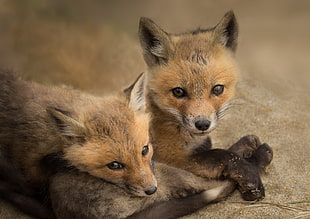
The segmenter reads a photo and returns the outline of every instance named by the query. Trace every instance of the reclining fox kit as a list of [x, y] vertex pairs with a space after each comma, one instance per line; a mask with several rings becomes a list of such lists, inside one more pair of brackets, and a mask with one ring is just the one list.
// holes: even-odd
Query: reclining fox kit
[[1, 72], [0, 75], [2, 79], [0, 97], [0, 130], [1, 136], [0, 141], [1, 149], [11, 160], [15, 167], [21, 170], [27, 183], [37, 188], [48, 184], [49, 172], [41, 168], [41, 162], [59, 156], [66, 161], [67, 166], [73, 166], [82, 171], [118, 185], [136, 195], [145, 195], [156, 192], [157, 183], [151, 165], [151, 160], [153, 151], [152, 147], [148, 142], [147, 114], [128, 110], [129, 106], [136, 107], [134, 103], [128, 101], [125, 95], [117, 95], [110, 98], [98, 98], [72, 90], [47, 87], [17, 79], [11, 73]]
[[[98, 217], [113, 217], [128, 216], [149, 206], [154, 203], [182, 196], [190, 190], [199, 191], [217, 188], [200, 195], [203, 205], [226, 196], [233, 190], [233, 182], [211, 182], [184, 171], [160, 164], [156, 165], [157, 176], [163, 175], [163, 184], [153, 198], [143, 199], [134, 197], [150, 195], [157, 191], [157, 183], [154, 177], [151, 165], [152, 147], [148, 142], [148, 115], [142, 112], [144, 102], [141, 89], [144, 88], [144, 76], [140, 77], [136, 85], [131, 87], [121, 94], [107, 98], [100, 98], [89, 96], [73, 90], [66, 90], [58, 88], [50, 88], [18, 79], [15, 75], [9, 72], [1, 72], [1, 130], [0, 197], [4, 198], [21, 208], [21, 210], [39, 217], [47, 217], [50, 212], [33, 199], [33, 190], [40, 192], [41, 188], [51, 184], [50, 192], [55, 213], [60, 218], [80, 217], [91, 215], [87, 210], [80, 211], [85, 208], [77, 204], [72, 199], [73, 213], [67, 203], [70, 198], [75, 198], [74, 194], [78, 195], [81, 201], [88, 201], [93, 195], [101, 197], [99, 203], [106, 207], [109, 202], [119, 196], [128, 199], [137, 204], [128, 206], [122, 211], [117, 211], [113, 208], [102, 208], [94, 215]], [[81, 186], [88, 194], [77, 192], [77, 185]], [[61, 172], [50, 180], [50, 176], [56, 171]], [[110, 205], [119, 205], [118, 198]], [[165, 175], [172, 175], [176, 176], [165, 179]], [[180, 184], [177, 177], [185, 183]], [[127, 195], [128, 191], [135, 196]], [[78, 103], [79, 110], [75, 111]], [[125, 192], [117, 186], [123, 187]], [[99, 180], [98, 176], [106, 181]], [[172, 182], [178, 182], [175, 186]], [[91, 206], [90, 212], [94, 210]], [[98, 192], [97, 187], [101, 188]]]
[[[0, 72], [0, 155], [5, 157], [21, 176], [16, 178], [18, 186], [22, 180], [27, 186], [35, 191], [48, 188], [53, 210], [57, 218], [174, 218], [192, 213], [212, 202], [218, 201], [228, 196], [234, 189], [236, 185], [245, 200], [256, 200], [264, 197], [264, 188], [259, 175], [272, 160], [272, 149], [266, 144], [261, 144], [256, 136], [246, 136], [228, 149], [211, 149], [211, 141], [208, 135], [216, 126], [227, 110], [234, 91], [237, 78], [237, 67], [234, 56], [237, 44], [238, 28], [234, 13], [229, 11], [215, 27], [207, 29], [200, 29], [180, 34], [169, 34], [148, 18], [140, 18], [139, 35], [144, 57], [148, 68], [146, 73], [141, 75], [132, 86], [116, 95], [104, 98], [91, 96], [74, 90], [46, 87], [21, 80], [9, 72]], [[7, 184], [7, 174], [0, 174], [0, 197], [3, 196], [2, 186]], [[7, 166], [0, 163], [0, 170], [8, 171]], [[34, 209], [38, 208], [35, 202]]]
[[[217, 201], [229, 195], [234, 190], [234, 182], [228, 181], [206, 180], [189, 172], [159, 163], [155, 164], [156, 177], [161, 182], [157, 193], [157, 182], [154, 177], [151, 165], [152, 146], [148, 142], [148, 114], [142, 113], [144, 100], [143, 90], [146, 77], [141, 76], [135, 84], [119, 95], [107, 98], [97, 98], [72, 90], [65, 90], [58, 88], [50, 88], [18, 79], [15, 75], [8, 72], [1, 72], [1, 120], [2, 124], [1, 129], [0, 197], [8, 200], [26, 212], [41, 218], [50, 217], [50, 211], [31, 197], [35, 195], [32, 191], [40, 191], [42, 187], [49, 186], [51, 202], [55, 215], [59, 218], [121, 218], [129, 216], [133, 218], [143, 218], [148, 215], [171, 218], [188, 214], [212, 202]], [[180, 210], [171, 212], [177, 203]], [[80, 105], [79, 111], [75, 111], [75, 103]], [[186, 199], [177, 199], [188, 195]], [[58, 106], [53, 109], [50, 104]], [[154, 194], [150, 197], [143, 197], [143, 196]], [[187, 205], [195, 200], [195, 204]], [[24, 156], [17, 157], [22, 152]], [[66, 99], [65, 104], [60, 100]], [[67, 105], [69, 100], [73, 101]]]

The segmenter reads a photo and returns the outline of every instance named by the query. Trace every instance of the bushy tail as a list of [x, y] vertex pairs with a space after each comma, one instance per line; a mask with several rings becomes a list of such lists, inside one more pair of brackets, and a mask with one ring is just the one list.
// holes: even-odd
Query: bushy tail
[[217, 202], [221, 200], [229, 195], [233, 192], [235, 188], [235, 184], [231, 181], [227, 181], [222, 185], [218, 187], [208, 190], [202, 192], [198, 194], [195, 194], [184, 198], [174, 199], [168, 201], [162, 202], [157, 203], [140, 212], [133, 214], [126, 219], [145, 219], [143, 218], [154, 219], [163, 218], [168, 219], [172, 219], [180, 217], [191, 214], [200, 209], [207, 206], [208, 204]]

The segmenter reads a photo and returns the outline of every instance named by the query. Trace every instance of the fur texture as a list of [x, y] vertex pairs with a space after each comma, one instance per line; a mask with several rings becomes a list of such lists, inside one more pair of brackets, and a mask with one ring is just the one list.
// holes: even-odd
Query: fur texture
[[[115, 186], [83, 173], [75, 172], [58, 173], [51, 182], [50, 189], [50, 193], [55, 213], [58, 218], [159, 218], [174, 218], [189, 214], [213, 202], [218, 201], [227, 196], [235, 189], [234, 182], [213, 180], [208, 180], [196, 176], [192, 173], [163, 164], [155, 163], [155, 171], [158, 182], [158, 191], [149, 197], [139, 197], [130, 195], [123, 190], [119, 189]], [[203, 191], [218, 187], [223, 189], [219, 193], [212, 197], [210, 194], [198, 195]], [[193, 203], [194, 199], [198, 203]]]
[[[126, 218], [130, 219], [159, 218], [175, 218], [187, 215], [206, 206], [211, 203], [219, 201], [227, 197], [235, 188], [235, 183], [230, 180], [213, 180], [198, 176], [188, 171], [177, 168], [155, 161], [154, 166], [156, 179], [158, 180], [158, 191], [151, 196], [147, 197], [139, 197], [130, 195], [123, 190], [118, 189], [116, 186], [98, 179], [87, 174], [75, 171], [58, 171], [51, 180], [50, 189], [50, 194], [54, 211], [58, 218]], [[262, 144], [256, 136], [246, 136], [230, 147], [229, 151], [234, 154], [245, 159], [262, 172], [272, 159], [272, 150], [268, 145]], [[134, 85], [124, 91], [126, 93], [139, 90]], [[142, 95], [144, 93], [138, 92]]]
[[139, 103], [135, 104], [136, 98], [130, 96], [131, 102], [123, 93], [112, 97], [103, 98], [95, 97], [69, 89], [45, 87], [37, 84], [20, 80], [10, 73], [2, 71], [0, 75], [1, 80], [0, 89], [0, 140], [1, 150], [14, 166], [21, 171], [27, 183], [37, 189], [48, 184], [49, 172], [42, 167], [42, 162], [52, 155], [59, 156], [58, 159], [66, 161], [67, 166], [76, 168], [83, 172], [87, 172], [91, 175], [98, 177], [115, 184], [137, 195], [145, 195], [156, 191], [157, 183], [152, 170], [151, 160], [153, 151], [152, 145], [148, 143], [148, 114], [138, 112]]
[[256, 200], [264, 197], [264, 188], [261, 181], [258, 168], [254, 165], [231, 151], [210, 148], [208, 134], [216, 127], [218, 122], [223, 116], [229, 106], [230, 101], [234, 93], [238, 70], [234, 55], [237, 46], [238, 26], [233, 11], [228, 11], [216, 26], [208, 29], [198, 29], [187, 33], [175, 34], [167, 33], [151, 20], [147, 18], [140, 19], [139, 35], [145, 61], [148, 67], [147, 72], [147, 108], [152, 116], [150, 124], [151, 141], [155, 149], [154, 160], [187, 170], [201, 176], [211, 178], [225, 177], [235, 180], [245, 200]]

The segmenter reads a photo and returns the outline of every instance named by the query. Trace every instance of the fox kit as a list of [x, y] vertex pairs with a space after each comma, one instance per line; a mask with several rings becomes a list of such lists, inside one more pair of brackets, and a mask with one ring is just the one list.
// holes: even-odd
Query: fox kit
[[148, 115], [140, 112], [139, 99], [134, 96], [127, 96], [122, 93], [111, 97], [103, 98], [95, 97], [81, 93], [77, 91], [68, 89], [47, 87], [21, 80], [9, 72], [0, 71], [0, 150], [13, 166], [20, 170], [28, 185], [38, 189], [47, 185], [50, 173], [44, 169], [42, 163], [51, 162], [58, 159], [63, 160], [66, 167], [74, 167], [81, 171], [102, 179], [119, 186], [137, 196], [151, 195], [156, 191], [157, 183], [153, 173], [151, 160], [153, 152], [152, 146], [148, 141]]
[[[59, 171], [52, 177], [49, 189], [53, 210], [58, 218], [142, 218], [175, 218], [189, 214], [213, 202], [219, 201], [229, 195], [235, 189], [235, 182], [228, 180], [223, 181], [217, 180], [212, 180], [200, 177], [188, 171], [177, 168], [155, 161], [154, 166], [155, 175], [158, 182], [158, 189], [156, 193], [151, 196], [145, 197], [139, 197], [131, 195], [113, 185], [86, 174], [75, 171]], [[239, 156], [245, 158], [261, 171], [268, 165], [271, 160], [270, 148], [265, 144], [261, 144], [259, 140], [253, 136], [245, 136], [232, 146], [229, 150]], [[143, 87], [145, 77], [141, 76], [135, 84], [124, 91], [127, 93], [139, 90], [139, 98], [140, 103], [145, 101], [144, 96], [143, 89], [133, 89], [136, 87]]]
[[[48, 111], [52, 116], [47, 113], [47, 120], [57, 133], [59, 127], [69, 141], [77, 140], [81, 144], [75, 145], [67, 143], [46, 154], [45, 150], [36, 146], [41, 139], [34, 141], [36, 137], [29, 135], [30, 129], [23, 136], [31, 137], [31, 143], [41, 155], [33, 165], [37, 165], [37, 174], [43, 174], [41, 170], [48, 170], [51, 174], [46, 176], [49, 182], [50, 199], [55, 215], [59, 218], [121, 218], [129, 216], [133, 218], [144, 218], [149, 215], [171, 218], [188, 214], [212, 202], [218, 201], [232, 192], [234, 188], [234, 183], [230, 181], [207, 180], [186, 171], [158, 163], [155, 164], [156, 176], [160, 181], [159, 191], [149, 197], [142, 198], [145, 194], [149, 195], [156, 191], [144, 186], [149, 184], [147, 171], [150, 167], [150, 160], [145, 158], [152, 155], [151, 146], [146, 147], [148, 140], [148, 123], [147, 114], [140, 114], [143, 110], [145, 77], [141, 75], [135, 84], [117, 96], [106, 99], [94, 98], [95, 103], [90, 97], [75, 96], [67, 107], [59, 103], [55, 105], [63, 110]], [[31, 183], [37, 182], [32, 175], [27, 175], [28, 166], [21, 167], [14, 159], [15, 154], [10, 151], [22, 136], [16, 135], [19, 130], [9, 133], [8, 122], [14, 123], [14, 127], [18, 129], [18, 120], [8, 119], [2, 129], [3, 137], [0, 150], [0, 196], [11, 202], [26, 212], [41, 218], [47, 218], [51, 216], [48, 210], [32, 197], [31, 191], [25, 184], [25, 180]], [[27, 100], [28, 95], [32, 97], [35, 90], [37, 99], [35, 101], [44, 107], [45, 105], [38, 92], [47, 88], [19, 80], [8, 73], [1, 73], [3, 94], [1, 106], [9, 108], [14, 104], [25, 124], [30, 123], [18, 102], [13, 98], [9, 101], [3, 97], [10, 97], [11, 92], [16, 93], [15, 97], [20, 97], [19, 88], [23, 93], [24, 106], [31, 107], [33, 99]], [[48, 106], [51, 101], [54, 105], [59, 96], [53, 99], [54, 89], [47, 91], [49, 97]], [[88, 148], [87, 143], [94, 137], [98, 138], [95, 146]], [[77, 106], [75, 102], [85, 102], [78, 112], [73, 111]], [[82, 135], [86, 127], [92, 138]], [[41, 130], [35, 130], [37, 135], [48, 136]], [[93, 171], [103, 171], [105, 178]], [[45, 128], [43, 120], [39, 120], [41, 128]], [[95, 110], [85, 109], [90, 104]], [[1, 114], [9, 115], [4, 109]], [[62, 99], [69, 94], [62, 93]], [[78, 147], [74, 150], [67, 150], [71, 147]], [[83, 118], [73, 116], [83, 114]], [[94, 166], [89, 166], [91, 162], [95, 162]], [[23, 141], [20, 145], [28, 146]], [[109, 157], [104, 153], [107, 149]], [[145, 165], [141, 159], [147, 161]], [[85, 148], [82, 152], [76, 151]], [[95, 124], [95, 129], [90, 124]], [[32, 109], [30, 113], [36, 113]], [[49, 147], [55, 147], [51, 143]], [[125, 188], [120, 190], [119, 186]], [[87, 102], [82, 98], [87, 98]], [[50, 138], [54, 138], [51, 134]]]
[[223, 116], [234, 93], [238, 70], [234, 55], [237, 46], [238, 26], [233, 12], [229, 10], [216, 26], [208, 29], [199, 29], [189, 32], [178, 34], [169, 34], [148, 18], [140, 19], [139, 35], [145, 61], [147, 65], [147, 107], [151, 114], [150, 131], [151, 138], [154, 148], [154, 156], [155, 160], [188, 170], [201, 176], [212, 178], [223, 176], [233, 179], [237, 182], [244, 199], [248, 200], [261, 199], [264, 195], [264, 189], [257, 168], [230, 151], [218, 149], [211, 150], [211, 144], [208, 134], [216, 127], [218, 122]]
[[[53, 174], [50, 178], [49, 191], [53, 211], [57, 218], [152, 218], [175, 218], [189, 214], [213, 202], [219, 201], [229, 195], [235, 189], [235, 183], [231, 181], [209, 180], [198, 176], [190, 172], [170, 166], [166, 164], [155, 162], [154, 166], [156, 177], [158, 181], [158, 191], [151, 196], [145, 197], [134, 196], [128, 192], [128, 190], [119, 189], [118, 184], [108, 182], [92, 176], [75, 168], [68, 169], [61, 166], [63, 157], [58, 157], [53, 154], [43, 158], [44, 162], [40, 162], [45, 169], [52, 170]], [[25, 189], [23, 183], [23, 176], [19, 176], [20, 169], [15, 170], [4, 162], [0, 163], [0, 196], [12, 202], [26, 212], [41, 218], [47, 218], [51, 216], [48, 210], [34, 199], [28, 196], [27, 188]], [[140, 110], [144, 109], [141, 103], [145, 102], [143, 93], [145, 76], [141, 76], [134, 85], [125, 90], [124, 96], [132, 100], [125, 107], [115, 111], [115, 105], [111, 104], [104, 109], [114, 116], [114, 121], [122, 120], [122, 122], [114, 124], [121, 124], [125, 127], [131, 127], [130, 123], [135, 124], [134, 117], [128, 117], [126, 120], [122, 115], [132, 114], [133, 108]], [[259, 143], [255, 138], [245, 137], [231, 147], [232, 151], [241, 156], [247, 155], [250, 160], [257, 166], [263, 170], [270, 160], [267, 153], [268, 147]], [[127, 128], [122, 131], [123, 136], [134, 137], [129, 133], [132, 131]], [[141, 120], [138, 125], [142, 128], [147, 127], [148, 120]], [[124, 143], [121, 135], [116, 135], [115, 142]], [[140, 128], [136, 127], [137, 135], [145, 136], [145, 134]], [[10, 172], [15, 173], [15, 177], [8, 173]], [[113, 112], [107, 109], [112, 106]], [[132, 107], [133, 102], [136, 107]], [[135, 153], [134, 149], [131, 153]], [[9, 181], [10, 185], [5, 181]]]

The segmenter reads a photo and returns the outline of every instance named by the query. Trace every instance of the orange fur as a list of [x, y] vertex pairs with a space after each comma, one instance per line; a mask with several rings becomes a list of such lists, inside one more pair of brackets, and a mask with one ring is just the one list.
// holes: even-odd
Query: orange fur
[[[236, 45], [236, 30], [227, 30], [232, 32], [225, 35], [226, 28], [230, 25], [236, 25], [233, 14], [229, 12], [216, 27], [205, 30], [197, 30], [192, 32], [180, 34], [168, 34], [151, 21], [145, 18], [140, 22], [140, 38], [142, 46], [144, 49], [144, 55], [148, 68], [147, 96], [148, 108], [152, 115], [151, 128], [151, 133], [155, 148], [155, 155], [156, 159], [164, 162], [181, 166], [187, 163], [189, 155], [207, 139], [207, 134], [215, 128], [219, 119], [220, 111], [224, 111], [225, 106], [233, 96], [237, 77], [238, 68], [234, 57], [234, 53]], [[201, 119], [210, 121], [210, 127], [206, 130], [198, 130], [194, 123]], [[178, 87], [181, 88], [188, 94], [182, 98], [176, 98], [171, 90]], [[212, 88], [217, 85], [224, 85], [224, 92], [217, 96], [212, 93]], [[211, 172], [209, 175], [215, 176]]]
[[[41, 163], [47, 156], [55, 154], [67, 162], [71, 166], [124, 188], [135, 195], [145, 195], [156, 191], [157, 183], [153, 173], [151, 161], [153, 152], [152, 145], [148, 143], [149, 139], [148, 132], [148, 115], [140, 111], [139, 94], [134, 87], [126, 92], [104, 98], [91, 96], [74, 90], [67, 89], [46, 87], [18, 79], [9, 72], [0, 72], [1, 83], [0, 88], [0, 150], [9, 157], [12, 164], [21, 170], [26, 180], [30, 185], [40, 187], [48, 182], [49, 174], [42, 167]], [[123, 167], [118, 169], [111, 169], [108, 165], [115, 161]], [[146, 145], [149, 151], [142, 155]], [[140, 86], [138, 81], [136, 86]]]
[[156, 161], [160, 161], [192, 172], [201, 176], [211, 178], [226, 177], [235, 180], [242, 195], [245, 200], [256, 200], [264, 197], [264, 190], [257, 167], [243, 159], [236, 154], [228, 150], [218, 149], [211, 149], [211, 141], [208, 134], [215, 129], [219, 121], [223, 116], [228, 108], [230, 99], [233, 98], [238, 70], [234, 55], [237, 46], [238, 26], [233, 11], [228, 11], [216, 26], [208, 29], [198, 29], [190, 32], [178, 34], [169, 34], [163, 30], [151, 20], [143, 17], [140, 21], [139, 35], [144, 54], [144, 59], [147, 65], [147, 83], [146, 90], [147, 108], [152, 116], [150, 123], [150, 136], [155, 149], [154, 157]]

